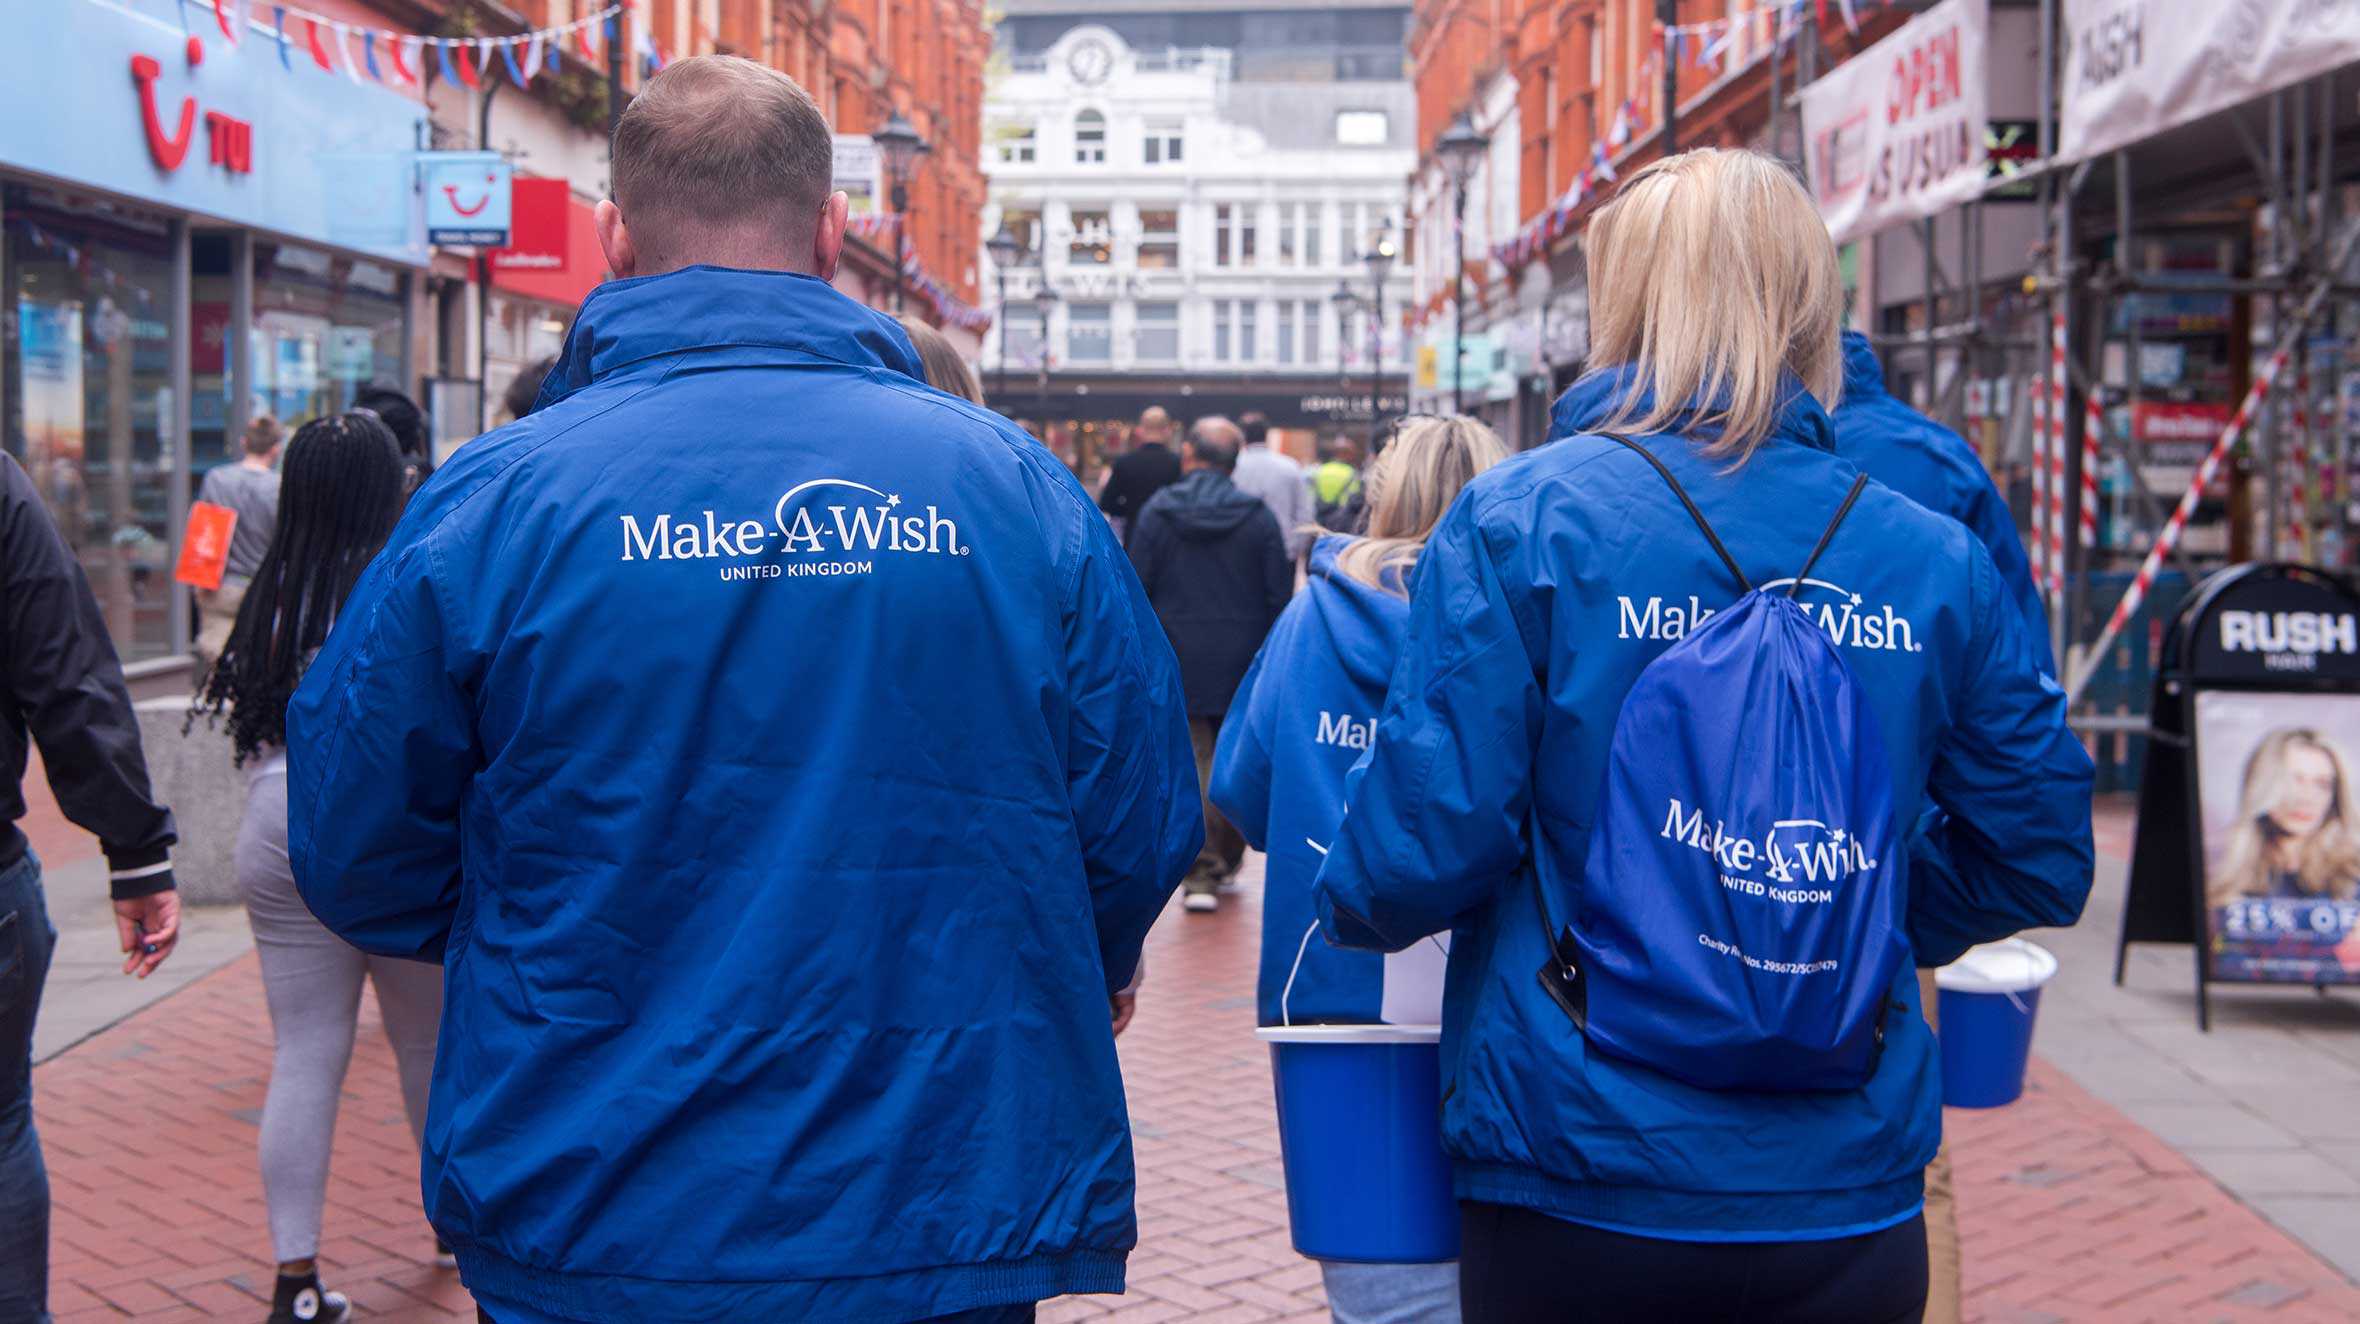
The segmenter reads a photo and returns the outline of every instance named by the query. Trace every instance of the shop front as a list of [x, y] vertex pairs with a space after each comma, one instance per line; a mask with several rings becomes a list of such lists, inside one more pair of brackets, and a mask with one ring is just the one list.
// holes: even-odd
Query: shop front
[[161, 665], [188, 652], [189, 605], [171, 581], [172, 550], [191, 494], [207, 468], [236, 459], [236, 438], [248, 418], [265, 412], [291, 424], [344, 406], [370, 381], [411, 382], [416, 271], [425, 262], [409, 159], [425, 132], [422, 104], [282, 57], [267, 30], [255, 25], [233, 44], [215, 27], [184, 27], [172, 0], [59, 0], [18, 14], [0, 62], [0, 442], [32, 475], [89, 576], [126, 663]]

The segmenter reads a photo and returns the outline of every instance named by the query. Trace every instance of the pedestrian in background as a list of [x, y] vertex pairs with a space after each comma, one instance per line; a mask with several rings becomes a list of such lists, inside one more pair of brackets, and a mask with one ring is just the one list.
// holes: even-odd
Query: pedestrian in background
[[200, 676], [218, 656], [236, 618], [243, 596], [271, 540], [276, 522], [280, 480], [277, 465], [284, 434], [278, 421], [267, 414], [251, 419], [241, 433], [241, 455], [235, 463], [219, 464], [206, 472], [196, 499], [229, 509], [236, 513], [222, 581], [217, 589], [195, 591], [201, 623], [196, 650]]
[[287, 704], [359, 576], [395, 526], [407, 495], [405, 462], [391, 432], [376, 415], [358, 410], [311, 421], [298, 430], [288, 450], [280, 521], [221, 657], [202, 685], [197, 712], [225, 715], [237, 765], [246, 769], [248, 796], [235, 847], [236, 874], [253, 933], [273, 1031], [274, 1059], [260, 1123], [259, 1158], [277, 1273], [270, 1324], [339, 1323], [351, 1313], [346, 1296], [323, 1288], [316, 1264], [336, 1117], [354, 1044], [363, 983], [372, 983], [397, 1066], [412, 1137], [421, 1143], [443, 992], [439, 965], [364, 953], [331, 933], [306, 907], [290, 872], [285, 716]]
[[1340, 434], [1324, 439], [1321, 447], [1322, 461], [1309, 476], [1313, 500], [1313, 520], [1322, 527], [1337, 533], [1357, 533], [1360, 520], [1362, 486], [1358, 461], [1358, 446], [1350, 437]]
[[973, 370], [939, 331], [921, 319], [910, 315], [899, 315], [896, 320], [915, 348], [924, 373], [923, 380], [937, 389], [979, 405], [984, 403], [982, 391]]
[[1197, 420], [1188, 433], [1182, 460], [1186, 476], [1151, 499], [1140, 514], [1129, 552], [1148, 598], [1179, 660], [1203, 801], [1205, 844], [1184, 883], [1184, 908], [1195, 912], [1215, 912], [1242, 864], [1245, 841], [1209, 797], [1212, 760], [1219, 731], [1241, 681], [1293, 591], [1294, 576], [1276, 520], [1260, 501], [1239, 489], [1232, 480], [1242, 441], [1240, 428], [1218, 415]]
[[415, 490], [435, 469], [432, 444], [425, 414], [410, 396], [390, 385], [378, 383], [361, 391], [354, 400], [354, 407], [374, 413], [392, 433], [403, 456], [410, 489]]
[[1938, 966], [1976, 943], [2077, 918], [2090, 880], [2089, 762], [1989, 554], [1959, 526], [1869, 481], [1837, 454], [1825, 404], [1841, 394], [1841, 279], [1823, 221], [1787, 170], [1758, 154], [1700, 149], [1634, 173], [1588, 229], [1594, 369], [1615, 377], [1604, 427], [1628, 434], [1643, 454], [1602, 434], [1571, 435], [1478, 477], [1430, 538], [1414, 591], [1405, 655], [1315, 898], [1330, 938], [1394, 951], [1446, 927], [1455, 929], [1444, 1021], [1445, 1137], [1463, 1202], [1462, 1303], [1469, 1321], [1562, 1319], [1572, 1289], [1588, 1319], [1916, 1320], [1928, 1289], [1922, 1179], [1941, 1135], [1939, 1065], [1909, 969], [1894, 972], [1873, 1066], [1859, 1088], [1780, 1094], [1693, 1085], [1596, 1045], [1561, 998], [1562, 945], [1539, 915], [1570, 917], [1602, 802], [1609, 743], [1630, 686], [1675, 640], [1659, 608], [1691, 597], [1715, 606], [1808, 564], [1834, 509], [1854, 501], [1841, 535], [1825, 541], [1800, 605], [1825, 601], [1827, 583], [1890, 628], [1835, 637], [1891, 766], [1894, 841], [1929, 803], [1951, 815], [1940, 837], [1953, 874], [1880, 878], [1901, 893], [1916, 963]]
[[[0, 756], [8, 770], [0, 819], [0, 1321], [47, 1319], [50, 1191], [34, 1121], [31, 1092], [32, 1036], [56, 938], [43, 890], [41, 864], [17, 823], [27, 812], [22, 787], [30, 743], [39, 748], [52, 792], [65, 818], [97, 836], [106, 860], [124, 972], [145, 979], [171, 955], [179, 937], [180, 908], [169, 856], [176, 837], [173, 817], [152, 795], [138, 725], [105, 620], [79, 562], [51, 518], [32, 480], [12, 456], [0, 450]], [[127, 1135], [126, 1162], [151, 1161]]]
[[485, 1314], [503, 1324], [587, 1321], [1024, 1319], [1048, 1296], [1119, 1290], [1136, 1231], [1132, 1150], [1112, 1026], [1144, 940], [1202, 840], [1177, 667], [1111, 531], [1065, 466], [1002, 417], [911, 383], [923, 370], [901, 328], [832, 287], [848, 223], [829, 124], [801, 87], [750, 60], [710, 55], [673, 62], [643, 84], [613, 137], [613, 197], [596, 208], [610, 281], [587, 296], [534, 413], [459, 448], [414, 499], [289, 706], [290, 860], [305, 900], [328, 927], [369, 952], [443, 962], [447, 1002], [427, 1124], [423, 1202]]
[[[1383, 957], [1314, 941], [1313, 878], [1344, 814], [1344, 777], [1362, 753], [1381, 709], [1408, 624], [1408, 582], [1426, 538], [1468, 480], [1507, 457], [1506, 445], [1480, 421], [1454, 417], [1418, 419], [1406, 425], [1368, 474], [1370, 527], [1366, 537], [1323, 536], [1312, 547], [1308, 587], [1287, 607], [1257, 656], [1221, 729], [1210, 796], [1250, 845], [1267, 852], [1257, 999], [1259, 1024], [1377, 1024], [1383, 1004]], [[1457, 1264], [1384, 1265], [1321, 1263], [1335, 1324], [1453, 1324], [1459, 1318]]]
[[1233, 479], [1238, 488], [1263, 501], [1278, 522], [1290, 562], [1299, 562], [1311, 541], [1314, 514], [1308, 476], [1303, 466], [1269, 444], [1270, 425], [1267, 416], [1257, 410], [1240, 416], [1238, 422], [1244, 441]]
[[512, 378], [503, 394], [501, 423], [513, 422], [531, 413], [534, 408], [543, 384], [556, 361], [555, 356], [548, 356], [527, 365]]
[[1169, 445], [1176, 429], [1170, 414], [1160, 406], [1152, 406], [1142, 412], [1132, 434], [1132, 449], [1112, 464], [1099, 498], [1100, 509], [1114, 522], [1127, 548], [1135, 530], [1136, 518], [1152, 497], [1181, 478], [1182, 462]]

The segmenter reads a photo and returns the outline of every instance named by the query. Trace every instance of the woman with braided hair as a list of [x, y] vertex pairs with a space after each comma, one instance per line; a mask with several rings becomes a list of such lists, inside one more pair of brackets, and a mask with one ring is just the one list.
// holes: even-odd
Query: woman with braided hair
[[336, 1110], [353, 1046], [363, 977], [374, 983], [386, 1030], [394, 1046], [413, 1137], [422, 1131], [441, 1006], [441, 969], [432, 965], [367, 955], [332, 934], [313, 917], [296, 890], [289, 863], [284, 719], [287, 702], [345, 599], [400, 517], [409, 484], [404, 457], [390, 428], [372, 412], [360, 410], [312, 420], [297, 431], [286, 452], [277, 526], [219, 659], [199, 692], [197, 712], [222, 715], [251, 788], [234, 859], [259, 954], [275, 1041], [275, 1057], [261, 1123], [260, 1160], [279, 1275], [270, 1324], [338, 1323], [351, 1312], [345, 1296], [321, 1288], [316, 1263]]

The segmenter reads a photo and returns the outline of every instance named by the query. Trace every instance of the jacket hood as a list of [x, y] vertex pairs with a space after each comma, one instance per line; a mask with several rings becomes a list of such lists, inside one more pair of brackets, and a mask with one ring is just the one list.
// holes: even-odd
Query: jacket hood
[[1847, 399], [1865, 399], [1885, 394], [1884, 372], [1881, 364], [1865, 335], [1858, 331], [1846, 330], [1841, 337], [1844, 367], [1844, 391]]
[[905, 333], [886, 316], [856, 302], [816, 277], [794, 273], [744, 270], [700, 265], [652, 276], [604, 282], [585, 299], [535, 403], [535, 410], [549, 407], [605, 375], [648, 358], [688, 350], [749, 345], [771, 346], [858, 368], [880, 368], [923, 382], [923, 369]]
[[[1597, 370], [1580, 378], [1561, 396], [1552, 411], [1551, 440], [1592, 431], [1627, 400], [1642, 414], [1652, 407], [1654, 395], [1635, 368], [1625, 365]], [[1783, 398], [1779, 420], [1773, 428], [1770, 439], [1789, 441], [1822, 450], [1834, 450], [1833, 430], [1828, 412], [1803, 386], [1800, 380], [1788, 373], [1782, 381]]]
[[1183, 477], [1160, 492], [1151, 504], [1160, 507], [1180, 536], [1197, 541], [1213, 540], [1233, 532], [1256, 512], [1265, 508], [1259, 499], [1237, 488], [1225, 474], [1202, 468]]
[[1324, 536], [1314, 544], [1311, 553], [1308, 593], [1310, 608], [1325, 631], [1338, 661], [1355, 684], [1382, 692], [1392, 674], [1408, 619], [1408, 598], [1366, 585], [1343, 572], [1337, 564], [1337, 555], [1357, 539], [1341, 536]]

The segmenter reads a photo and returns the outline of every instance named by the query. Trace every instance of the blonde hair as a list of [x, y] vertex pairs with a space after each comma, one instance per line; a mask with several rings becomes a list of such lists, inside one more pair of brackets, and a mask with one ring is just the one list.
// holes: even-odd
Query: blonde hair
[[1366, 473], [1364, 487], [1369, 515], [1367, 535], [1354, 541], [1337, 555], [1337, 568], [1345, 575], [1368, 586], [1405, 596], [1407, 577], [1429, 534], [1467, 483], [1480, 473], [1508, 457], [1508, 447], [1494, 431], [1478, 420], [1458, 415], [1407, 419]]
[[1630, 176], [1587, 228], [1592, 361], [1601, 367], [1631, 366], [1634, 387], [1653, 391], [1653, 403], [1642, 412], [1635, 398], [1621, 400], [1601, 427], [1650, 433], [1694, 425], [1715, 434], [1706, 452], [1742, 464], [1775, 427], [1790, 370], [1823, 406], [1834, 408], [1842, 390], [1841, 327], [1843, 292], [1835, 248], [1810, 198], [1784, 165], [1750, 150], [1697, 149], [1654, 162]]
[[[2273, 857], [2284, 842], [2294, 841], [2296, 887], [2303, 895], [2338, 900], [2351, 899], [2360, 888], [2360, 839], [2351, 820], [2352, 775], [2342, 751], [2314, 728], [2281, 728], [2265, 737], [2246, 762], [2239, 808], [2222, 864], [2208, 879], [2208, 903], [2216, 907], [2244, 897], [2265, 897], [2272, 894], [2271, 875], [2278, 869]], [[2274, 821], [2273, 813], [2287, 792], [2291, 774], [2289, 753], [2302, 748], [2321, 754], [2332, 767], [2334, 784], [2331, 801], [2319, 827], [2306, 838], [2295, 839]]]
[[895, 317], [916, 349], [927, 385], [977, 404], [985, 402], [974, 372], [940, 332], [919, 318], [904, 314]]

